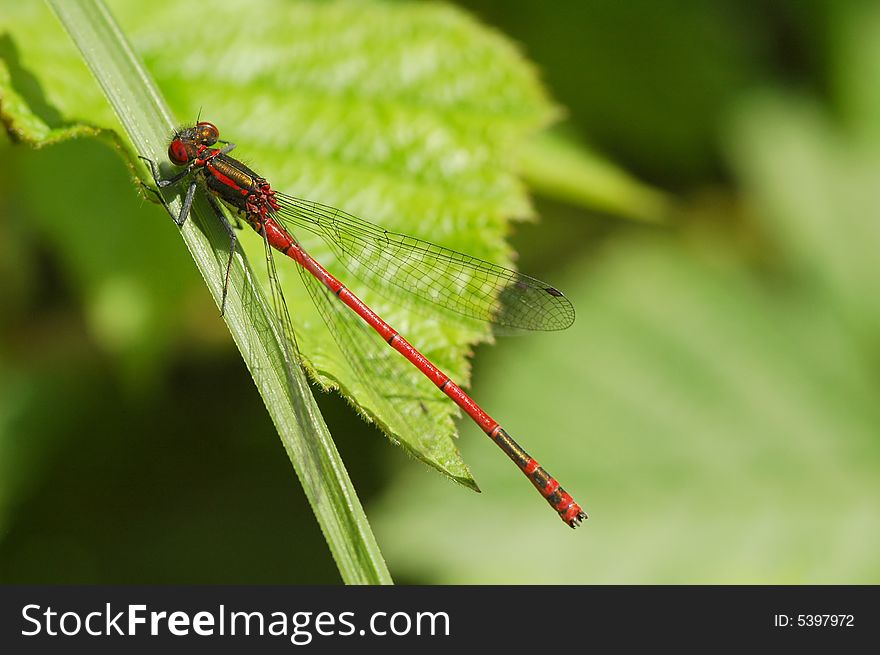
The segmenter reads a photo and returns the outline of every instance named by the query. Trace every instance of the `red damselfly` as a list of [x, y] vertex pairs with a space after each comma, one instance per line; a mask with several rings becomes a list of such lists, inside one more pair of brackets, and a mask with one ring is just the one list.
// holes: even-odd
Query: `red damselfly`
[[337, 209], [274, 191], [268, 181], [228, 154], [236, 145], [220, 139], [217, 127], [205, 121], [174, 132], [167, 152], [171, 163], [184, 169], [168, 179], [162, 179], [156, 162], [144, 157], [160, 190], [191, 177], [179, 214], [175, 214], [159, 192], [155, 193], [179, 227], [187, 220], [200, 179], [205, 184], [211, 206], [230, 237], [230, 252], [221, 304], [224, 309], [230, 269], [237, 242], [236, 232], [221, 208], [220, 201], [264, 237], [277, 311], [283, 313], [282, 321], [290, 325], [270, 256], [273, 248], [294, 260], [311, 295], [341, 348], [359, 348], [359, 339], [345, 319], [354, 315], [338, 308], [346, 306], [453, 401], [507, 454], [569, 526], [576, 527], [588, 517], [576, 502], [512, 437], [453, 381], [304, 250], [292, 233], [302, 228], [323, 238], [336, 256], [353, 275], [398, 300], [410, 296], [465, 319], [486, 322], [505, 330], [561, 330], [573, 324], [574, 308], [559, 290], [534, 278], [413, 237], [389, 231]]

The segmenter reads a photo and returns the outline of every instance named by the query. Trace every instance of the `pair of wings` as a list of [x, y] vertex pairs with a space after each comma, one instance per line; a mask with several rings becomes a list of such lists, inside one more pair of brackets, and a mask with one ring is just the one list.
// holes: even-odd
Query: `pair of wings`
[[[570, 302], [555, 288], [539, 280], [462, 253], [380, 227], [329, 206], [276, 193], [279, 209], [272, 217], [294, 235], [302, 229], [322, 237], [338, 261], [355, 278], [387, 299], [422, 310], [438, 312], [465, 323], [489, 325], [501, 332], [565, 329], [573, 323], [574, 310]], [[448, 401], [442, 392], [371, 330], [355, 313], [333, 296], [325, 286], [301, 267], [296, 265], [305, 286], [352, 371], [358, 389], [342, 389], [357, 397], [367, 396], [361, 407], [382, 408], [375, 412], [364, 409], [366, 416], [420, 459], [431, 459], [431, 444], [441, 444], [436, 437], [452, 434], [453, 425], [437, 425], [430, 405]], [[296, 344], [269, 244], [264, 240], [275, 309], [292, 349]], [[417, 435], [419, 448], [413, 448], [404, 435]], [[291, 353], [291, 361], [298, 358], [298, 353]]]

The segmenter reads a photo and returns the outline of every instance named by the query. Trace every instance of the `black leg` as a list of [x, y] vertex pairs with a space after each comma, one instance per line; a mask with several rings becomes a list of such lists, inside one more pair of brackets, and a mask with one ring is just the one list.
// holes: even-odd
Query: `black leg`
[[138, 157], [149, 164], [154, 181], [159, 188], [164, 188], [176, 183], [192, 172], [191, 165], [179, 173], [167, 179], [163, 179], [160, 177], [158, 167], [154, 161], [144, 156], [138, 154]]
[[227, 263], [221, 301], [221, 317], [224, 314], [232, 263], [237, 243], [237, 236], [232, 226], [226, 217], [219, 203], [214, 196], [208, 194], [209, 201], [218, 219], [225, 229], [230, 237], [229, 256]]
[[176, 224], [180, 227], [183, 226], [190, 212], [194, 196], [197, 186], [197, 180], [193, 180], [190, 185], [184, 198], [183, 204], [180, 213], [178, 217], [174, 219]]
[[[189, 213], [197, 184], [197, 180], [193, 180], [189, 187], [185, 196], [182, 208], [179, 214], [174, 213], [160, 192], [142, 183], [145, 189], [156, 197], [160, 202], [168, 213], [179, 227], [184, 224]], [[161, 189], [177, 183], [192, 172], [189, 168], [174, 176], [166, 180], [160, 179], [158, 168], [153, 160], [139, 155], [139, 158], [148, 163], [156, 186]]]
[[226, 144], [220, 151], [220, 154], [226, 154], [230, 152], [237, 147], [236, 144], [231, 142], [221, 140], [218, 142]]

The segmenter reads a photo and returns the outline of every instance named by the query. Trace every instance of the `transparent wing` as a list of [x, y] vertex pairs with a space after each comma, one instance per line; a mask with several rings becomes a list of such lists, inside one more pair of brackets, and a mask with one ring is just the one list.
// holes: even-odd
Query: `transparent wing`
[[558, 330], [567, 328], [574, 322], [575, 311], [569, 300], [557, 289], [537, 279], [444, 247], [406, 235], [390, 231], [329, 206], [276, 193], [279, 209], [275, 218], [292, 230], [305, 229], [323, 238], [349, 272], [379, 293], [406, 302], [418, 300], [471, 319], [514, 330]]
[[268, 280], [273, 312], [277, 322], [276, 328], [280, 331], [280, 341], [283, 347], [284, 369], [290, 381], [292, 374], [291, 367], [300, 365], [301, 356], [299, 352], [293, 327], [275, 265], [274, 252], [264, 232], [261, 236], [263, 244], [268, 276]]
[[[442, 451], [436, 449], [455, 431], [451, 420], [445, 425], [438, 425], [430, 408], [447, 400], [440, 390], [391, 348], [356, 315], [331, 294], [321, 283], [301, 267], [296, 267], [314, 303], [354, 374], [356, 389], [345, 389], [349, 394], [366, 401], [359, 403], [362, 410], [396, 442], [400, 442], [410, 453], [435, 465], [443, 460]], [[381, 417], [380, 421], [368, 408], [378, 408]], [[409, 443], [409, 439], [416, 439], [418, 443]]]

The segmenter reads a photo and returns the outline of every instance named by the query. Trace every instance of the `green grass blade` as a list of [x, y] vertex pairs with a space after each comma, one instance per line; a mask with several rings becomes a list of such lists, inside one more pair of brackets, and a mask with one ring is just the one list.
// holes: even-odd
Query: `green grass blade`
[[[255, 314], [267, 327], [276, 325], [257, 281], [243, 256], [236, 256], [233, 265], [224, 319], [257, 385], [320, 525], [345, 583], [388, 583], [392, 582], [367, 520], [345, 468], [319, 412], [300, 368], [284, 366], [284, 348], [277, 329], [261, 329], [252, 322]], [[174, 124], [169, 110], [156, 86], [102, 2], [48, 1], [79, 49], [115, 111], [137, 152], [160, 161], [164, 160], [167, 137]], [[216, 301], [220, 298], [228, 240], [202, 197], [194, 205], [191, 219], [180, 232]]]

